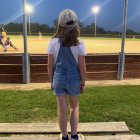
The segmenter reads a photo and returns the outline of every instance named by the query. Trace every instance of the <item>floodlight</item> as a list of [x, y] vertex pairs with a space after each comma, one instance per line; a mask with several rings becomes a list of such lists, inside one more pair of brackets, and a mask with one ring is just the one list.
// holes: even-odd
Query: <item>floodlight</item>
[[26, 12], [30, 14], [31, 13], [33, 12], [33, 7], [31, 5], [27, 4], [26, 7]]
[[97, 5], [98, 6], [94, 6], [92, 9], [93, 13], [96, 14], [100, 11], [100, 7]]

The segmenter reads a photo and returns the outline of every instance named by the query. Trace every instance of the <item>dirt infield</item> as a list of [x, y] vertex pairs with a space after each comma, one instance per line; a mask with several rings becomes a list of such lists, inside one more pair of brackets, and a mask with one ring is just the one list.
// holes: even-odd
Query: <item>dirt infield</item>
[[[87, 51], [87, 53], [119, 53], [121, 49], [121, 39], [103, 38], [99, 38], [85, 37], [80, 38], [83, 40]], [[47, 53], [47, 49], [49, 41], [51, 37], [42, 37], [42, 39], [39, 39], [38, 36], [29, 36], [28, 38], [27, 36], [28, 44], [28, 51], [29, 53], [33, 53], [42, 54]], [[140, 39], [126, 39], [126, 43], [125, 52], [128, 53], [140, 53]], [[22, 38], [19, 36], [10, 36], [11, 40], [15, 45], [18, 49], [18, 51], [13, 50], [15, 49], [9, 48], [8, 47], [8, 51], [5, 53], [9, 52], [14, 53], [23, 53], [24, 50], [23, 45], [23, 38]], [[4, 53], [2, 47], [0, 49], [0, 53]]]

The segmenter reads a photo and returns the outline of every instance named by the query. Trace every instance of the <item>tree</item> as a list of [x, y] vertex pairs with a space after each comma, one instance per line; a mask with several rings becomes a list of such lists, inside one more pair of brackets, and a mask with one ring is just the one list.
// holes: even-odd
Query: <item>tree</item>
[[135, 35], [138, 34], [134, 31], [130, 29], [127, 29], [126, 32], [127, 35]]
[[78, 20], [79, 27], [82, 28], [84, 27], [84, 23], [79, 21]]
[[55, 30], [56, 28], [57, 30], [58, 23], [58, 19], [55, 19], [53, 22]]

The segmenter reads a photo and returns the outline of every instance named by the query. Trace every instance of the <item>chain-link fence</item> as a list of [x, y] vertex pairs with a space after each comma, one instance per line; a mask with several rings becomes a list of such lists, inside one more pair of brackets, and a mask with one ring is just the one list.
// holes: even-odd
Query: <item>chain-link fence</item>
[[[72, 0], [72, 1], [56, 0], [52, 0], [52, 3], [45, 0], [26, 0], [33, 8], [29, 7], [27, 17], [27, 30], [28, 34], [27, 38], [28, 44], [27, 42], [28, 52], [31, 53], [47, 53], [47, 49], [48, 43], [52, 36], [56, 31], [58, 15], [62, 10], [67, 8], [72, 9], [76, 12], [79, 18], [79, 23], [81, 31], [80, 39], [84, 41], [85, 46], [88, 53], [116, 53], [120, 52], [121, 48], [122, 29], [123, 15], [123, 11], [124, 1], [120, 0], [106, 0], [103, 2], [99, 0], [93, 0], [85, 1], [79, 0], [80, 4], [76, 1]], [[16, 0], [5, 0], [1, 6], [0, 4], [0, 11], [1, 15], [0, 17], [0, 21], [1, 32], [5, 31], [7, 33], [7, 37], [11, 37], [10, 38], [13, 44], [17, 49], [12, 48], [8, 45], [6, 46], [7, 52], [12, 53], [23, 53], [23, 26], [22, 5], [22, 1]], [[137, 3], [135, 3], [130, 0], [129, 4], [126, 37], [125, 53], [140, 53], [140, 25], [139, 27], [140, 20], [138, 20], [139, 15], [138, 10]], [[97, 5], [95, 4], [99, 4], [99, 9], [98, 13], [95, 12], [93, 6]], [[0, 53], [5, 51], [2, 46], [0, 49]], [[57, 2], [55, 5], [51, 4]], [[59, 3], [59, 5], [56, 4]]]
[[[0, 46], [0, 82], [14, 82], [12, 81], [25, 83], [34, 82], [45, 82], [49, 81], [47, 69], [48, 64], [47, 63], [47, 50], [49, 41], [56, 32], [57, 28], [58, 17], [60, 12], [65, 9], [70, 9], [74, 10], [77, 14], [79, 19], [79, 24], [81, 32], [79, 39], [83, 40], [88, 54], [90, 54], [86, 56], [87, 80], [104, 79], [118, 79], [120, 80], [124, 78], [139, 78], [140, 76], [139, 68], [140, 58], [140, 29], [139, 25], [140, 21], [139, 15], [140, 17], [139, 7], [140, 1], [138, 0], [116, 0], [90, 0], [86, 1], [82, 0], [73, 0], [69, 1], [63, 0], [16, 0], [5, 0], [0, 3]], [[127, 20], [127, 27], [126, 24], [126, 18]]]

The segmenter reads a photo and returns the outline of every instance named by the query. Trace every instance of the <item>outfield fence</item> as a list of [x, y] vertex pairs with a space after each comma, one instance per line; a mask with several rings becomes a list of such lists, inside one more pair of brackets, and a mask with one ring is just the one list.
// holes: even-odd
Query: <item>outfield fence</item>
[[[123, 14], [124, 2], [125, 0], [117, 1], [117, 9], [114, 1], [114, 7], [109, 14], [108, 12], [105, 17], [103, 16], [108, 7], [109, 8], [112, 7], [113, 2], [108, 0], [104, 4], [100, 6], [100, 12], [97, 14], [95, 22], [95, 15], [92, 11], [92, 7], [89, 7], [88, 11], [89, 11], [88, 15], [85, 13], [81, 18], [77, 8], [75, 11], [79, 18], [80, 33], [80, 37], [85, 43], [86, 48], [87, 46], [88, 53], [102, 53], [119, 53], [121, 50], [121, 43], [123, 23]], [[59, 14], [62, 9], [56, 12], [52, 10], [47, 13], [45, 8], [41, 8], [44, 13], [43, 16], [39, 10], [38, 12], [38, 7], [42, 5], [42, 3], [38, 4], [37, 7], [35, 6], [36, 0], [32, 3], [27, 3], [30, 1], [26, 0], [26, 3], [31, 4], [35, 12], [26, 14], [27, 28], [27, 49], [28, 53], [38, 53], [45, 54], [48, 46], [48, 42], [55, 33], [57, 29], [58, 18]], [[23, 3], [15, 1], [10, 1], [10, 3], [4, 6], [7, 9], [12, 9], [18, 4], [19, 9], [15, 15], [11, 15], [11, 17], [5, 17], [1, 19], [0, 27], [4, 29], [7, 33], [7, 36], [10, 37], [14, 45], [18, 47], [18, 51], [13, 50], [7, 46], [7, 53], [23, 53], [24, 44], [23, 43], [23, 36], [24, 32], [23, 23]], [[128, 10], [128, 23], [131, 23], [131, 26], [128, 25], [126, 29], [126, 36], [127, 42], [124, 49], [125, 53], [140, 53], [140, 28], [139, 24], [135, 22], [130, 14], [129, 7]], [[46, 14], [46, 20], [40, 23], [42, 15], [44, 18]], [[0, 5], [0, 13], [4, 13], [1, 10], [3, 5]], [[4, 53], [2, 47], [0, 49], [0, 53]], [[105, 39], [102, 43], [100, 39]], [[85, 1], [85, 5], [89, 4]], [[46, 4], [46, 8], [50, 7]], [[71, 1], [66, 3], [71, 4]], [[33, 18], [37, 16], [37, 19]], [[110, 42], [113, 38], [113, 42]], [[51, 21], [49, 20], [51, 16]], [[46, 39], [47, 36], [49, 39]], [[2, 29], [0, 29], [1, 31], [2, 33]], [[112, 17], [112, 19], [109, 18]], [[117, 13], [117, 18], [116, 16]], [[47, 19], [48, 16], [48, 21]]]

